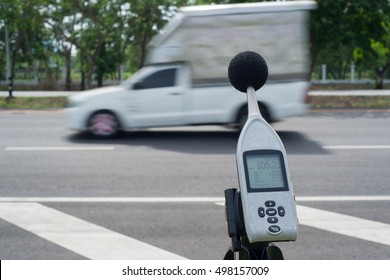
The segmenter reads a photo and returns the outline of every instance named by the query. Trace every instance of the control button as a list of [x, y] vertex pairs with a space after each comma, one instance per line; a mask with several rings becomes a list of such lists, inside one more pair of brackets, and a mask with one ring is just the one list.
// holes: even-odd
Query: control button
[[268, 232], [272, 234], [277, 234], [281, 232], [281, 228], [280, 227], [276, 225], [273, 225], [268, 228]]
[[285, 211], [284, 207], [280, 206], [278, 208], [278, 214], [280, 217], [284, 217], [285, 215]]
[[258, 208], [258, 215], [262, 218], [266, 217], [265, 216], [265, 209], [263, 207], [259, 207], [261, 208]]
[[275, 216], [277, 213], [276, 209], [272, 208], [270, 208], [266, 210], [266, 214], [269, 216]]
[[276, 217], [268, 217], [267, 219], [268, 223], [269, 223], [273, 224], [278, 222], [278, 218]]
[[275, 201], [273, 201], [269, 200], [271, 201], [266, 201], [265, 204], [265, 206], [270, 207], [274, 207], [276, 205]]

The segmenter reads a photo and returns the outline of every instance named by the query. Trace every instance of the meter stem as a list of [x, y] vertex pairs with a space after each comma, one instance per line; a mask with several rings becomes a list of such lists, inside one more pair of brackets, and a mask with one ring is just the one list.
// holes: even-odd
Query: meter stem
[[248, 87], [247, 92], [248, 110], [248, 117], [257, 116], [261, 116], [256, 95], [256, 92], [253, 87]]

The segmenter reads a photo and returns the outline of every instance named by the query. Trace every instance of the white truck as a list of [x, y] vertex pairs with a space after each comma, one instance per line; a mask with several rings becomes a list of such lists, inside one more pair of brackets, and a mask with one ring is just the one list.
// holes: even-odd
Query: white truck
[[183, 7], [150, 43], [145, 66], [137, 72], [128, 80], [118, 86], [95, 89], [83, 92], [70, 97], [67, 111], [69, 128], [73, 130], [86, 131], [100, 137], [112, 136], [120, 130], [151, 127], [214, 124], [236, 124], [240, 127], [246, 119], [247, 112], [245, 95], [238, 92], [229, 84], [227, 71], [230, 60], [239, 52], [249, 50], [259, 52], [267, 62], [269, 70], [268, 82], [258, 93], [259, 105], [262, 113], [269, 122], [277, 121], [287, 117], [303, 114], [306, 110], [305, 101], [309, 84], [308, 69], [308, 13], [317, 6], [314, 1], [291, 1], [287, 2], [271, 2]]

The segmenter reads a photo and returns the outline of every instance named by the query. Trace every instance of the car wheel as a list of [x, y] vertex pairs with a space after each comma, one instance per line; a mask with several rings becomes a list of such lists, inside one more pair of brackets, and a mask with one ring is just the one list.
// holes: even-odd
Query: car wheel
[[93, 114], [90, 118], [87, 125], [88, 131], [93, 135], [100, 138], [105, 138], [112, 137], [118, 133], [120, 127], [119, 122], [117, 118], [113, 113], [106, 111], [101, 111], [103, 112], [98, 112]]

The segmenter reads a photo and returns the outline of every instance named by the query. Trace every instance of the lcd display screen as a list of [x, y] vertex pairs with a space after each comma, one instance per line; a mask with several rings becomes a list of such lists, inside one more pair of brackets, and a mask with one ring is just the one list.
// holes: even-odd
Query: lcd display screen
[[288, 190], [287, 185], [285, 173], [285, 169], [283, 161], [282, 155], [279, 151], [275, 151], [265, 150], [267, 151], [262, 151], [247, 153], [245, 155], [245, 163], [247, 182], [248, 186], [248, 190], [253, 191], [257, 191]]

